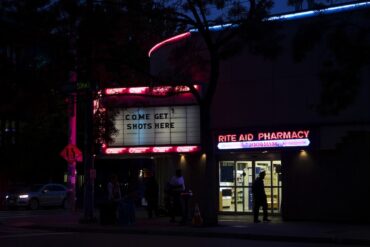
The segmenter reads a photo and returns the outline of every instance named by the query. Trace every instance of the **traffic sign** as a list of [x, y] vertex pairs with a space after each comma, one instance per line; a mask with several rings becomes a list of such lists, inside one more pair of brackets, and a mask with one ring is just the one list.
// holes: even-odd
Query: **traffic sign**
[[83, 158], [82, 152], [79, 150], [77, 146], [72, 144], [68, 144], [61, 152], [60, 154], [66, 161], [70, 163], [75, 162], [81, 162]]

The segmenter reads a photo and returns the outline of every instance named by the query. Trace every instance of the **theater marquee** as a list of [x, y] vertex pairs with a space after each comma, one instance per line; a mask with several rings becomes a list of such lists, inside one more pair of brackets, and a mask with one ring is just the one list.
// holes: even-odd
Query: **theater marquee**
[[237, 134], [226, 134], [218, 135], [218, 143], [217, 147], [221, 150], [226, 149], [242, 149], [265, 148], [271, 148], [294, 147], [305, 147], [310, 145], [310, 130], [303, 129], [301, 130], [269, 131], [253, 132], [249, 132]]
[[113, 137], [114, 141], [109, 147], [145, 146], [153, 146], [174, 145], [178, 146], [185, 145], [192, 145], [200, 143], [200, 131], [199, 106], [166, 106], [164, 107], [146, 107], [121, 109], [115, 118], [114, 123], [118, 133]]

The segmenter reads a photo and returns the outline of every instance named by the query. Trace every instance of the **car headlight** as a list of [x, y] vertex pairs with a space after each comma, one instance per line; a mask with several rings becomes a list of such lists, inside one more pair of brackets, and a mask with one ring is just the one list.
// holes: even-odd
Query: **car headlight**
[[27, 198], [30, 196], [27, 194], [23, 194], [18, 196], [20, 197], [18, 198], [23, 199]]

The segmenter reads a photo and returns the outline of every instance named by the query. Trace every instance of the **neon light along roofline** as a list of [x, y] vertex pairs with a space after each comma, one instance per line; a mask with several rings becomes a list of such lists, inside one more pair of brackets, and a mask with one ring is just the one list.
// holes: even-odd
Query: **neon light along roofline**
[[[266, 20], [269, 21], [295, 20], [296, 19], [307, 18], [324, 14], [332, 14], [362, 8], [366, 7], [370, 7], [370, 1], [366, 1], [364, 2], [354, 3], [336, 6], [329, 7], [321, 9], [315, 10], [309, 10], [305, 11], [286, 14], [277, 15], [268, 17]], [[192, 32], [198, 32], [198, 29], [190, 29], [188, 32], [182, 33], [174, 36], [163, 41], [158, 43], [151, 48], [148, 53], [148, 57], [150, 58], [154, 51], [158, 50], [161, 47], [167, 44], [176, 42], [185, 39], [190, 38]], [[220, 25], [216, 25], [208, 28], [212, 31], [220, 31], [226, 28], [232, 27], [237, 24], [224, 24]]]

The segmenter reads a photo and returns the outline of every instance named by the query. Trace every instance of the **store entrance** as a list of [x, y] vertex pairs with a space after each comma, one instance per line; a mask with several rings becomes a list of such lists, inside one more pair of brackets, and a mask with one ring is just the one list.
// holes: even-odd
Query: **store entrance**
[[259, 160], [228, 161], [219, 161], [219, 212], [237, 212], [239, 213], [252, 212], [253, 207], [252, 188], [252, 184], [254, 180], [262, 170], [266, 171], [266, 176], [264, 180], [265, 190], [267, 196], [268, 208], [270, 214], [280, 214], [282, 193], [281, 170], [281, 160]]

